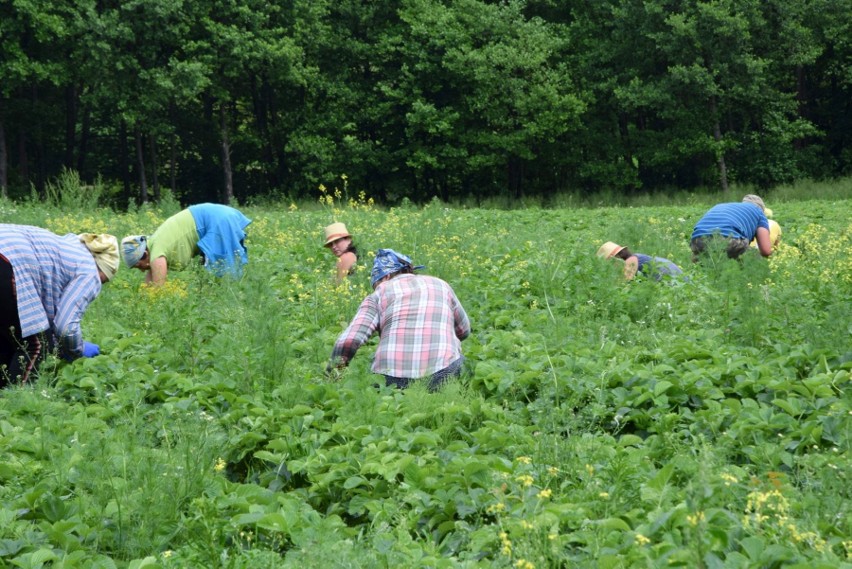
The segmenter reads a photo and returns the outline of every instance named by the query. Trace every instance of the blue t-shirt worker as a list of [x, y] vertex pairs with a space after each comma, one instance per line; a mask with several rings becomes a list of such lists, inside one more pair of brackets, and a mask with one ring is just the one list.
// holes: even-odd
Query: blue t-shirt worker
[[758, 250], [763, 257], [771, 256], [772, 248], [768, 219], [765, 214], [765, 205], [762, 199], [756, 195], [750, 194], [743, 197], [742, 203], [725, 203], [715, 205], [698, 221], [691, 236], [690, 247], [693, 253], [693, 261], [697, 262], [712, 241], [723, 240], [728, 258], [736, 259], [749, 249], [750, 241], [756, 240]]

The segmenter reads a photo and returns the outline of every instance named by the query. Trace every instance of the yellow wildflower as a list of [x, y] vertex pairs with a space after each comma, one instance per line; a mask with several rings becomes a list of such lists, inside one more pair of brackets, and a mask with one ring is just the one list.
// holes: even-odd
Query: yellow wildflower
[[528, 487], [532, 485], [535, 479], [530, 475], [522, 475], [515, 478], [516, 481], [521, 483], [523, 487]]

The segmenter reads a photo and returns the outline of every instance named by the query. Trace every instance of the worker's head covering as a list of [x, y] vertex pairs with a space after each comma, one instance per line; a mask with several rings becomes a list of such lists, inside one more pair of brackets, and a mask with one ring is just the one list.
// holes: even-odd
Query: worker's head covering
[[767, 221], [769, 225], [770, 240], [773, 246], [777, 246], [781, 239], [782, 231], [779, 223], [771, 219]]
[[597, 256], [602, 258], [609, 259], [616, 255], [626, 247], [621, 246], [613, 242], [606, 242], [599, 248], [596, 254]]
[[107, 234], [100, 234], [84, 233], [78, 235], [79, 240], [85, 245], [92, 254], [99, 270], [103, 272], [107, 279], [110, 280], [115, 276], [119, 266], [118, 242], [115, 236]]
[[121, 242], [122, 254], [125, 264], [129, 267], [134, 267], [141, 259], [147, 249], [147, 237], [143, 235], [125, 237]]
[[766, 210], [765, 204], [760, 196], [752, 194], [748, 194], [743, 197], [742, 202], [754, 204], [761, 208], [761, 210], [765, 212]]
[[328, 247], [335, 241], [339, 239], [351, 236], [346, 227], [343, 223], [336, 222], [324, 228], [325, 234], [325, 241], [324, 246]]
[[411, 260], [408, 256], [398, 253], [391, 249], [379, 249], [376, 255], [371, 273], [371, 284], [374, 288], [379, 281], [385, 277], [399, 272], [409, 268], [412, 270], [419, 270], [425, 268], [423, 265], [413, 266]]

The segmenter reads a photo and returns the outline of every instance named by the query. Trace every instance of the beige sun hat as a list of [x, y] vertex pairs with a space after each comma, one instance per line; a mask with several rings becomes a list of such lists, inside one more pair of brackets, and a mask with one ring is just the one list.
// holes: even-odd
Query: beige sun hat
[[115, 275], [119, 266], [119, 261], [118, 242], [115, 236], [107, 234], [100, 234], [84, 233], [78, 235], [78, 239], [87, 247], [92, 254], [99, 270], [103, 272], [107, 279], [111, 280]]
[[335, 241], [339, 239], [351, 236], [344, 223], [336, 222], [324, 228], [325, 236], [325, 241], [324, 246], [328, 247]]
[[613, 242], [606, 242], [599, 248], [596, 255], [599, 257], [607, 259], [611, 258], [617, 254], [626, 247], [621, 246]]

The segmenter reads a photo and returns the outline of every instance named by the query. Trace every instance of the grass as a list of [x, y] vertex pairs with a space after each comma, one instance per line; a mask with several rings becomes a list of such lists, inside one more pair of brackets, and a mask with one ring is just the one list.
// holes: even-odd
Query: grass
[[[101, 344], [102, 356], [69, 364], [52, 360], [34, 384], [3, 391], [0, 405], [0, 566], [127, 567], [350, 567], [401, 566], [469, 567], [850, 566], [850, 374], [850, 228], [840, 187], [809, 201], [766, 198], [785, 232], [774, 257], [700, 266], [691, 264], [687, 235], [707, 204], [700, 201], [619, 207], [504, 210], [429, 206], [379, 209], [360, 198], [351, 204], [336, 198], [308, 206], [248, 207], [250, 269], [241, 280], [215, 280], [198, 267], [171, 275], [168, 286], [154, 291], [141, 286], [142, 274], [122, 269], [87, 311], [83, 324], [86, 338]], [[420, 385], [403, 392], [374, 387], [369, 343], [336, 382], [323, 374], [334, 341], [368, 292], [369, 253], [384, 245], [403, 252], [452, 285], [472, 319], [473, 334], [462, 346], [474, 368], [471, 378], [429, 395]], [[120, 235], [149, 232], [175, 209], [140, 208], [127, 213], [3, 202], [0, 221], [43, 225], [56, 232], [107, 231]], [[600, 243], [612, 239], [673, 260], [687, 270], [691, 283], [622, 282], [618, 266], [593, 257]], [[322, 229], [333, 218], [346, 222], [363, 254], [355, 276], [339, 288], [333, 283], [334, 259], [321, 245]]]

